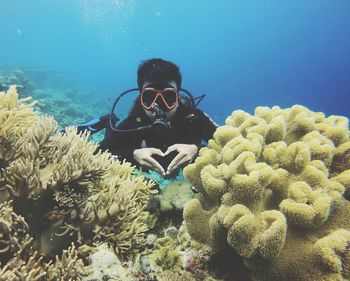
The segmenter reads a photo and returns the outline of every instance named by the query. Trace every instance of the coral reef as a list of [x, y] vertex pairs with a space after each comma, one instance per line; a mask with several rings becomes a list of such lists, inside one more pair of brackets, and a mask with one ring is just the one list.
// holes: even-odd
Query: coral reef
[[[57, 133], [57, 124], [52, 117], [40, 117], [33, 109], [34, 103], [29, 103], [30, 98], [18, 99], [17, 87], [10, 87], [8, 91], [0, 93], [0, 202], [4, 204], [0, 211], [0, 256], [2, 276], [13, 275], [9, 280], [42, 280], [63, 280], [61, 276], [74, 275], [80, 281], [78, 254], [74, 248], [68, 249], [71, 243], [95, 245], [103, 241], [108, 243], [122, 261], [140, 252], [144, 245], [144, 235], [148, 227], [141, 220], [141, 215], [147, 206], [149, 197], [154, 194], [153, 183], [133, 174], [135, 169], [127, 163], [121, 163], [109, 154], [97, 151], [97, 145], [88, 141], [88, 133], [78, 134], [74, 127], [68, 129], [66, 133]], [[55, 263], [45, 265], [51, 267], [46, 276], [42, 273], [42, 257], [56, 258]], [[23, 267], [22, 273], [31, 278], [18, 277], [17, 269]], [[30, 243], [30, 255], [20, 247]], [[26, 271], [27, 266], [31, 271]]]
[[155, 270], [162, 271], [170, 270], [175, 272], [179, 272], [181, 270], [183, 261], [178, 247], [176, 241], [166, 235], [165, 237], [157, 239], [156, 243], [155, 243], [153, 252], [150, 256], [150, 263], [151, 267]]
[[[107, 277], [117, 280], [213, 280], [209, 276], [222, 262], [231, 266], [232, 273], [219, 275], [225, 280], [244, 280], [251, 275], [241, 264], [250, 270], [254, 280], [350, 280], [350, 203], [345, 199], [350, 197], [350, 149], [348, 119], [337, 116], [326, 117], [321, 113], [315, 113], [299, 105], [288, 109], [258, 107], [254, 116], [236, 110], [215, 133], [207, 148], [201, 148], [198, 159], [183, 170], [186, 176], [199, 193], [194, 197], [188, 184], [176, 182], [161, 191], [159, 206], [163, 214], [178, 210], [189, 200], [184, 209], [185, 222], [179, 230], [168, 220], [164, 229], [155, 229], [155, 234], [149, 233], [148, 228], [155, 225], [159, 214], [151, 211], [152, 207], [149, 199], [155, 194], [154, 183], [137, 174], [131, 164], [119, 162], [108, 153], [99, 152], [95, 143], [89, 141], [89, 133], [79, 133], [73, 126], [64, 133], [57, 133], [58, 123], [51, 117], [41, 116], [33, 109], [36, 103], [30, 101], [30, 97], [19, 99], [16, 87], [10, 87], [7, 92], [0, 92], [0, 280], [90, 280]], [[65, 97], [55, 94], [56, 99], [49, 111], [59, 107], [68, 111], [61, 112], [62, 119], [68, 115], [79, 118], [75, 113], [76, 108], [66, 107]], [[45, 100], [44, 91], [34, 91]], [[18, 72], [18, 79], [26, 79]], [[107, 259], [101, 265], [101, 256]], [[117, 272], [108, 272], [113, 267]]]
[[[75, 124], [82, 124], [88, 121], [101, 116], [107, 114], [109, 109], [106, 105], [102, 106], [101, 101], [97, 101], [93, 94], [88, 95], [87, 93], [83, 93], [72, 89], [64, 89], [47, 88], [43, 89], [36, 89], [31, 93], [33, 98], [38, 101], [37, 112], [44, 113], [54, 117], [60, 127], [66, 127]], [[106, 110], [102, 110], [103, 107]]]
[[209, 277], [204, 274], [193, 274], [189, 272], [185, 271], [180, 273], [177, 272], [167, 271], [162, 273], [157, 276], [157, 280], [160, 281], [216, 281], [218, 280], [211, 277]]
[[191, 186], [188, 182], [184, 181], [176, 181], [171, 183], [164, 188], [159, 195], [160, 205], [160, 212], [178, 211], [182, 211], [186, 203], [193, 198], [194, 194], [191, 190]]
[[191, 246], [190, 237], [184, 224], [179, 230], [173, 226], [163, 229], [163, 233], [156, 235], [151, 233], [147, 235], [146, 244], [147, 248], [141, 253], [138, 259], [138, 266], [134, 266], [133, 271], [134, 273], [139, 272], [133, 276], [140, 278], [139, 280], [210, 280], [210, 273], [208, 267], [208, 262], [209, 254], [207, 246], [192, 240], [193, 244]]
[[0, 84], [3, 86], [17, 85], [20, 89], [21, 95], [23, 95], [23, 97], [27, 97], [36, 87], [36, 83], [26, 75], [28, 74], [21, 69], [17, 68], [9, 70], [10, 69], [0, 69]]
[[285, 110], [276, 106], [271, 108], [263, 107], [256, 108], [254, 116], [239, 110], [234, 112], [226, 120], [226, 125], [218, 128], [207, 148], [202, 148], [196, 161], [185, 168], [183, 173], [200, 193], [184, 207], [184, 218], [191, 237], [210, 246], [212, 250], [218, 252], [229, 249], [238, 254], [252, 272], [254, 280], [346, 280], [350, 278], [349, 270], [350, 266], [350, 220], [348, 215], [350, 211], [350, 204], [342, 194], [349, 192], [350, 178], [350, 150], [348, 120], [344, 117], [336, 116], [325, 117], [323, 113], [313, 112], [299, 105]]

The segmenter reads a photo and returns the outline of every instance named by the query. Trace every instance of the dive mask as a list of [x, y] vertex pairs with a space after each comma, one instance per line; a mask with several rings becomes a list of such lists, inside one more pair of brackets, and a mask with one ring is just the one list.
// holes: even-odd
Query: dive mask
[[142, 106], [147, 110], [149, 110], [154, 107], [155, 104], [157, 104], [165, 111], [167, 111], [173, 108], [178, 104], [179, 96], [177, 91], [173, 88], [165, 88], [161, 90], [160, 90], [153, 88], [147, 87], [142, 89], [140, 98]]

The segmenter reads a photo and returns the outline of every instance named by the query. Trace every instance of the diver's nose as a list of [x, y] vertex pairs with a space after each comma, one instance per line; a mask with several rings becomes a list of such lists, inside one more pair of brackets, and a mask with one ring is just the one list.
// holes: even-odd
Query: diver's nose
[[157, 98], [155, 102], [155, 105], [159, 106], [157, 107], [163, 110], [164, 111], [166, 111], [167, 108], [166, 105], [161, 97], [160, 96], [158, 97]]

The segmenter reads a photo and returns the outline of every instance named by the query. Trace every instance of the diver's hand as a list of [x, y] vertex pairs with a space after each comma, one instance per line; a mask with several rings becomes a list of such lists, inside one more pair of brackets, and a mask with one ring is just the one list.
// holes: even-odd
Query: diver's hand
[[198, 152], [198, 148], [196, 145], [192, 144], [175, 144], [171, 146], [170, 146], [164, 154], [165, 156], [169, 154], [174, 151], [176, 151], [179, 153], [174, 158], [169, 165], [167, 169], [166, 174], [167, 175], [171, 174], [172, 172], [180, 167], [185, 165], [192, 161], [196, 156]]
[[155, 170], [164, 176], [165, 174], [164, 168], [160, 165], [158, 161], [155, 160], [152, 156], [152, 154], [156, 154], [161, 156], [165, 156], [163, 152], [159, 149], [150, 147], [149, 148], [145, 148], [135, 149], [133, 152], [133, 156], [136, 161], [142, 166], [149, 169]]

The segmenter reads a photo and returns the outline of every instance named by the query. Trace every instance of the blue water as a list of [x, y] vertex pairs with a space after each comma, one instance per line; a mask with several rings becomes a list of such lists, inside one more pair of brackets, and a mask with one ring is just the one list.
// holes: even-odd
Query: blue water
[[175, 1], [165, 0], [0, 0], [0, 65], [35, 68], [50, 71], [57, 71], [71, 83], [69, 87], [92, 90], [101, 98], [112, 101], [118, 92], [136, 86], [136, 69], [141, 60], [156, 57], [172, 60], [180, 66], [183, 76], [183, 86], [195, 95], [208, 94], [200, 106], [221, 124], [234, 109], [241, 109], [251, 112], [259, 105], [288, 107], [294, 104], [302, 104], [313, 110], [333, 114], [350, 116], [350, 0], [295, 0], [291, 1], [275, 0], [179, 0]]

